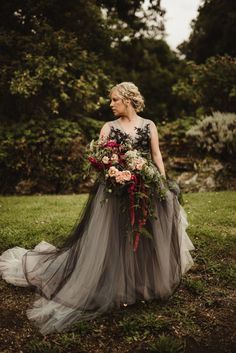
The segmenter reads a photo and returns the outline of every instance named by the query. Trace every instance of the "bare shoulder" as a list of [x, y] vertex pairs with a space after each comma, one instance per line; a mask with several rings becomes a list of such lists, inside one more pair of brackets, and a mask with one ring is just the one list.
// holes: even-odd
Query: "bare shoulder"
[[152, 130], [154, 129], [155, 131], [157, 128], [155, 123], [150, 119], [144, 119], [144, 125], [149, 125], [151, 131]]
[[111, 122], [109, 121], [105, 123], [102, 127], [100, 131], [100, 138], [103, 137], [103, 138], [108, 136], [110, 132], [110, 128]]
[[105, 122], [102, 127], [101, 129], [106, 129], [110, 127], [110, 122]]

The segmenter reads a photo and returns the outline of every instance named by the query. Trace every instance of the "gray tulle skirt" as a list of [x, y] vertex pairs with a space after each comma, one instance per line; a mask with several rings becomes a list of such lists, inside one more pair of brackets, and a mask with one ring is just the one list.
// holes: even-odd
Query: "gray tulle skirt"
[[42, 334], [65, 330], [72, 324], [80, 320], [92, 319], [105, 312], [113, 307], [125, 304], [132, 304], [140, 300], [148, 300], [156, 298], [166, 299], [172, 294], [179, 284], [182, 276], [192, 265], [193, 261], [189, 251], [195, 248], [186, 233], [187, 222], [186, 215], [175, 194], [168, 190], [165, 201], [155, 200], [154, 209], [157, 218], [150, 220], [147, 226], [152, 236], [148, 237], [141, 236], [137, 251], [133, 252], [133, 242], [127, 230], [127, 214], [121, 211], [121, 198], [117, 196], [112, 196], [104, 203], [104, 186], [100, 184], [95, 186], [91, 193], [80, 220], [73, 230], [62, 248], [58, 249], [44, 241], [31, 250], [15, 247], [4, 252], [0, 257], [0, 272], [4, 280], [18, 286], [33, 286], [37, 291], [37, 298], [32, 308], [27, 311], [28, 318], [39, 327]]

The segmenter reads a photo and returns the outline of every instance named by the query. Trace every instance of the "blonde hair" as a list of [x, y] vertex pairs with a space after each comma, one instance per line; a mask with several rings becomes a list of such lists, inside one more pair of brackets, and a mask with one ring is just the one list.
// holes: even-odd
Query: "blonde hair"
[[136, 112], [142, 112], [145, 106], [144, 99], [140, 92], [138, 88], [134, 83], [130, 82], [122, 82], [112, 87], [110, 91], [111, 96], [112, 92], [116, 90], [124, 101], [129, 99], [133, 107]]

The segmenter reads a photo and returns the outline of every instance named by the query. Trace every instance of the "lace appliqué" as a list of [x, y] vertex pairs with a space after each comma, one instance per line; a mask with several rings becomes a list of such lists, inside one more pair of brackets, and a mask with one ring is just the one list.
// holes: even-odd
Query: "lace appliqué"
[[136, 136], [134, 137], [118, 128], [111, 126], [109, 136], [110, 139], [116, 140], [118, 144], [119, 143], [130, 142], [135, 149], [147, 151], [150, 150], [150, 124], [148, 123], [143, 127], [141, 128], [135, 127], [136, 132]]

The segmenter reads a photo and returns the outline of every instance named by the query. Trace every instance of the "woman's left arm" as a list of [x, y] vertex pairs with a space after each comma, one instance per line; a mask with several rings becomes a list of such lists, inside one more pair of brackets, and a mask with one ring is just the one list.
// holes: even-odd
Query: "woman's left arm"
[[161, 153], [159, 146], [159, 141], [158, 132], [155, 124], [153, 123], [155, 122], [151, 122], [150, 125], [150, 131], [151, 145], [151, 149], [152, 159], [154, 163], [158, 168], [162, 176], [166, 177], [164, 165]]

